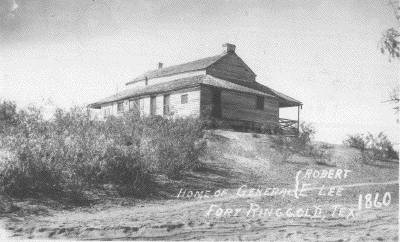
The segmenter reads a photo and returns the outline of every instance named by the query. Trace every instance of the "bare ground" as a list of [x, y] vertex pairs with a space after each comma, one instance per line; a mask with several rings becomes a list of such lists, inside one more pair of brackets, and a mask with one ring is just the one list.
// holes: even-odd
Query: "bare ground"
[[[103, 197], [90, 207], [70, 208], [62, 208], [40, 201], [23, 201], [15, 202], [9, 213], [3, 215], [2, 221], [12, 239], [31, 238], [117, 240], [233, 240], [334, 241], [398, 241], [398, 184], [359, 185], [345, 188], [342, 196], [334, 197], [317, 196], [315, 192], [307, 197], [296, 199], [289, 196], [255, 196], [237, 196], [237, 189], [244, 184], [251, 188], [284, 187], [293, 189], [297, 170], [310, 168], [321, 169], [348, 169], [352, 171], [347, 179], [335, 180], [322, 179], [319, 183], [329, 185], [341, 185], [398, 181], [398, 163], [388, 162], [377, 162], [366, 164], [359, 161], [357, 151], [340, 146], [333, 146], [332, 151], [332, 160], [324, 164], [316, 164], [310, 157], [295, 157], [289, 162], [281, 162], [279, 156], [271, 147], [270, 137], [266, 136], [253, 137], [252, 134], [223, 131], [217, 131], [209, 135], [208, 154], [204, 157], [205, 169], [187, 174], [185, 180], [170, 182], [161, 177], [158, 181], [167, 198], [161, 199], [140, 200], [136, 199]], [[290, 208], [305, 208], [317, 205], [328, 209], [331, 205], [339, 204], [347, 208], [356, 208], [359, 194], [379, 193], [381, 197], [386, 191], [391, 193], [390, 205], [379, 208], [355, 210], [355, 218], [336, 217], [328, 213], [325, 218], [293, 218], [285, 216], [272, 216], [249, 213], [250, 204], [256, 204], [263, 208], [281, 208], [283, 212]], [[219, 189], [226, 189], [226, 195], [217, 197], [189, 199], [175, 198], [181, 188], [214, 192]], [[243, 209], [235, 216], [216, 216], [216, 207], [206, 216], [212, 204], [222, 208]]]

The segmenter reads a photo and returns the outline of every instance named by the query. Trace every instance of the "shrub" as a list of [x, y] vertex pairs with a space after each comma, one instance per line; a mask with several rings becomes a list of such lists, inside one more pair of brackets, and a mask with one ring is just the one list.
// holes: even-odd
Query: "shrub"
[[194, 169], [199, 166], [199, 162], [198, 158], [204, 150], [205, 144], [201, 139], [203, 135], [201, 123], [199, 120], [190, 118], [182, 119], [165, 119], [158, 117], [148, 118], [149, 127], [146, 127], [143, 134], [143, 143], [142, 148], [145, 160], [150, 163], [157, 172], [164, 173], [171, 178], [181, 178], [183, 172], [189, 169]]
[[5, 131], [11, 127], [16, 125], [18, 120], [18, 115], [16, 110], [16, 106], [17, 107], [15, 102], [4, 100], [0, 102], [0, 133], [4, 133]]
[[108, 184], [114, 185], [122, 195], [142, 196], [152, 188], [150, 173], [160, 173], [165, 174], [172, 178], [178, 178], [187, 170], [195, 168], [198, 164], [198, 158], [205, 145], [201, 142], [202, 132], [202, 126], [199, 120], [190, 118], [184, 119], [165, 119], [160, 117], [142, 118], [129, 114], [119, 117], [110, 117], [105, 122], [92, 119], [85, 109], [76, 107], [68, 111], [57, 109], [52, 120], [43, 120], [40, 109], [32, 107], [19, 112], [15, 127], [11, 128], [7, 134], [3, 134], [3, 146], [13, 154], [0, 168], [0, 191], [19, 197], [28, 196], [66, 194], [77, 196], [75, 200], [79, 200], [79, 196], [84, 195], [83, 190]]
[[140, 154], [137, 150], [130, 147], [123, 146], [119, 147], [112, 146], [106, 150], [107, 157], [101, 165], [100, 177], [102, 178], [102, 183], [108, 183], [116, 185], [118, 191], [123, 195], [145, 196], [147, 192], [151, 191], [151, 184], [150, 175], [143, 165]]
[[[18, 125], [5, 137], [5, 146], [13, 155], [10, 159], [5, 162], [5, 166], [0, 171], [0, 182], [2, 191], [11, 195], [28, 196], [43, 194], [54, 195], [56, 190], [59, 191], [79, 190], [91, 176], [87, 176], [90, 169], [96, 161], [92, 155], [95, 152], [101, 150], [100, 144], [93, 134], [89, 137], [90, 131], [87, 118], [83, 116], [78, 117], [79, 111], [73, 110], [65, 116], [59, 110], [54, 121], [48, 121], [44, 120], [39, 109], [32, 107], [19, 113]], [[61, 119], [67, 122], [62, 126], [59, 122]], [[70, 120], [66, 117], [73, 116]]]
[[22, 197], [31, 196], [36, 197], [42, 194], [51, 194], [55, 196], [59, 195], [59, 194], [62, 189], [62, 175], [60, 170], [53, 168], [49, 163], [38, 161], [32, 161], [32, 157], [27, 156], [25, 157], [18, 157], [22, 160], [13, 160], [8, 162], [2, 167], [2, 171], [0, 177], [0, 185], [2, 192], [15, 197]]
[[396, 159], [397, 161], [399, 157], [398, 154], [399, 153], [394, 150], [393, 145], [386, 135], [381, 132], [375, 136], [369, 132], [367, 135], [362, 134], [350, 135], [343, 141], [344, 145], [358, 149], [362, 152], [363, 161], [366, 162], [374, 160]]
[[281, 161], [284, 162], [288, 162], [293, 155], [298, 152], [295, 150], [294, 143], [296, 143], [292, 140], [296, 139], [294, 137], [284, 136], [277, 136], [272, 138], [273, 145], [272, 146], [281, 156]]
[[384, 133], [380, 132], [377, 136], [373, 136], [373, 135], [369, 133], [366, 137], [367, 142], [368, 146], [367, 146], [370, 151], [371, 149], [374, 158], [377, 159], [383, 160], [384, 159], [398, 159], [398, 154], [393, 148], [393, 146], [391, 142], [388, 138]]
[[333, 166], [331, 163], [332, 157], [332, 153], [331, 149], [333, 148], [332, 146], [322, 145], [311, 145], [309, 149], [309, 154], [314, 160], [316, 164], [329, 166]]
[[357, 134], [353, 135], [348, 135], [348, 137], [343, 141], [344, 145], [358, 149], [362, 151], [363, 151], [366, 149], [367, 143], [365, 139], [362, 134]]
[[321, 146], [318, 146], [312, 143], [315, 132], [315, 128], [311, 124], [301, 123], [298, 136], [286, 136], [280, 135], [272, 138], [273, 144], [273, 148], [279, 152], [282, 157], [282, 161], [289, 161], [291, 157], [295, 154], [301, 154], [301, 155], [313, 157], [316, 163], [322, 164], [326, 164], [330, 161], [331, 157], [331, 153], [326, 149]]
[[334, 146], [330, 144], [326, 143], [322, 143], [320, 147], [323, 149], [330, 149], [334, 148]]

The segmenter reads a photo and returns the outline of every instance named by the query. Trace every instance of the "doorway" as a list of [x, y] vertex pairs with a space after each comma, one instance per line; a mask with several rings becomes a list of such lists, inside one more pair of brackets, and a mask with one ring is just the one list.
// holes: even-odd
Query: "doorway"
[[150, 115], [152, 116], [156, 115], [156, 96], [151, 96], [150, 105]]
[[213, 88], [212, 91], [212, 108], [211, 113], [212, 117], [216, 118], [220, 118], [222, 117], [221, 100], [221, 90], [219, 89]]

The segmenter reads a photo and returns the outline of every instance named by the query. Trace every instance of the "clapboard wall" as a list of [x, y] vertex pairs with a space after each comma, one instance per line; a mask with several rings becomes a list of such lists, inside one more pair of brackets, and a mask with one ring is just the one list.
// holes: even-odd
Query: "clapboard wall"
[[[256, 103], [257, 95], [239, 92], [208, 86], [200, 86], [202, 87], [181, 90], [172, 92], [168, 92], [155, 95], [156, 101], [156, 115], [164, 116], [164, 95], [169, 94], [170, 106], [169, 108], [171, 113], [175, 117], [200, 116], [200, 112], [203, 117], [210, 116], [214, 104], [213, 101], [213, 91], [217, 90], [221, 90], [221, 119], [252, 122], [260, 124], [273, 123], [278, 123], [279, 117], [279, 106], [276, 98], [264, 96], [264, 106], [263, 110], [256, 109]], [[146, 116], [150, 115], [150, 96], [143, 96], [139, 98], [140, 115]], [[101, 111], [108, 109], [109, 115], [121, 115], [117, 111], [117, 101], [103, 106]], [[126, 113], [129, 109], [128, 103], [129, 99], [121, 101], [124, 102], [124, 110]], [[181, 104], [181, 95], [187, 95], [187, 103]]]
[[[170, 95], [170, 101], [169, 105], [170, 113], [175, 117], [200, 116], [200, 87], [197, 88], [193, 88], [180, 90], [171, 92], [167, 92], [159, 94], [155, 94], [154, 96], [156, 99], [156, 104], [155, 115], [164, 116], [164, 95], [166, 94]], [[110, 115], [118, 116], [123, 114], [123, 112], [117, 112], [117, 103], [124, 103], [124, 113], [129, 111], [129, 99], [116, 102], [105, 104], [101, 107], [101, 111], [100, 115], [104, 118]], [[141, 116], [146, 116], [150, 115], [151, 101], [151, 96], [143, 96], [134, 98], [135, 99], [139, 99], [139, 112]], [[181, 103], [181, 95], [187, 95], [187, 103]]]
[[[276, 98], [264, 96], [264, 109], [260, 110], [256, 109], [256, 103], [257, 95], [233, 91], [224, 89], [220, 89], [221, 93], [221, 118], [228, 120], [237, 120], [257, 123], [260, 124], [273, 123], [277, 124], [279, 120], [279, 106], [278, 102]], [[212, 87], [204, 86], [201, 89], [201, 112], [203, 116], [210, 116], [213, 104], [213, 90], [216, 90]]]
[[255, 81], [256, 76], [252, 71], [235, 53], [231, 53], [226, 55], [215, 63], [206, 69], [207, 74], [214, 76], [218, 78], [244, 81], [248, 82], [249, 81]]

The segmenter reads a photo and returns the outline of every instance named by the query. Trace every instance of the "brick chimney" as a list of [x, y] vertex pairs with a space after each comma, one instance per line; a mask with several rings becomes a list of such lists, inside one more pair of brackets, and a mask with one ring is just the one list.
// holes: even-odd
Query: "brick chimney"
[[164, 63], [160, 62], [158, 64], [158, 69], [162, 69], [163, 68], [163, 64]]
[[224, 53], [235, 53], [235, 50], [236, 46], [234, 44], [226, 43], [222, 45], [224, 46], [223, 47]]

